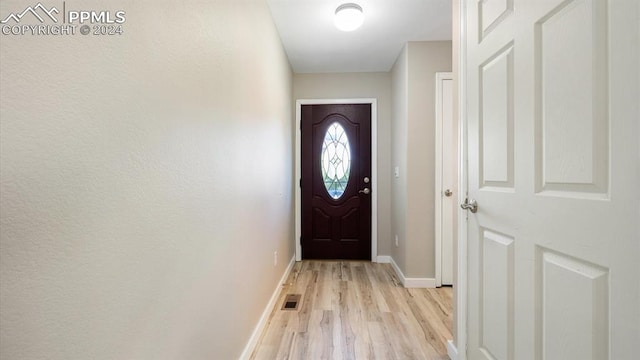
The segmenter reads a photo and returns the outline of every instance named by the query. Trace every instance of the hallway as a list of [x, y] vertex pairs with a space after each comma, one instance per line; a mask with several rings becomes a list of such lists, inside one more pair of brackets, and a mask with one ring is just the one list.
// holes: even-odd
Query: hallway
[[[564, 359], [637, 360], [640, 335], [640, 105], [639, 1], [633, 0], [374, 0], [357, 3], [367, 17], [359, 29], [344, 33], [334, 25], [340, 1], [312, 0], [120, 1], [50, 1], [0, 0], [0, 359], [94, 360], [405, 359]], [[302, 104], [371, 104], [371, 171], [350, 171], [364, 163], [345, 155], [340, 177], [359, 197], [370, 196], [372, 213], [343, 213], [370, 220], [371, 261], [291, 261], [302, 257], [302, 165], [323, 173], [322, 145], [313, 150], [318, 160], [302, 162]], [[443, 279], [443, 255], [452, 249], [454, 289], [431, 289]], [[437, 95], [435, 79], [451, 72], [451, 98]], [[297, 310], [281, 310], [286, 294], [301, 295]], [[453, 225], [452, 246], [443, 246], [442, 223]], [[444, 182], [442, 164], [450, 164], [457, 173]], [[70, 23], [70, 15], [82, 12], [92, 18]], [[455, 151], [440, 151], [447, 138]], [[447, 114], [449, 128], [437, 118]], [[438, 203], [449, 198], [447, 212]], [[322, 140], [329, 132], [315, 132]]]
[[[451, 339], [452, 313], [452, 288], [424, 289], [406, 289], [400, 284], [390, 264], [353, 261], [303, 261], [296, 263], [281, 291], [266, 328], [251, 359], [260, 359], [448, 359], [445, 347], [446, 339]], [[281, 310], [286, 294], [301, 294], [297, 310]]]

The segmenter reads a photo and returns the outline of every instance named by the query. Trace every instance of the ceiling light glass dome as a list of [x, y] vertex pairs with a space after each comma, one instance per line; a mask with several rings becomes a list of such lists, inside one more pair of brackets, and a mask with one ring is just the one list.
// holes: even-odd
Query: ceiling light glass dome
[[334, 23], [337, 28], [342, 31], [352, 31], [358, 28], [363, 24], [364, 20], [364, 16], [362, 8], [358, 5], [354, 3], [348, 3], [340, 5], [336, 10], [335, 13]]

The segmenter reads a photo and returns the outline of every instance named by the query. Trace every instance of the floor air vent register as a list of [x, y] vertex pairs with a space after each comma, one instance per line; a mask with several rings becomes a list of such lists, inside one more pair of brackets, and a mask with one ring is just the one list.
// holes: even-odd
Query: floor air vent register
[[301, 295], [299, 294], [287, 294], [281, 310], [297, 310], [299, 302], [300, 302]]

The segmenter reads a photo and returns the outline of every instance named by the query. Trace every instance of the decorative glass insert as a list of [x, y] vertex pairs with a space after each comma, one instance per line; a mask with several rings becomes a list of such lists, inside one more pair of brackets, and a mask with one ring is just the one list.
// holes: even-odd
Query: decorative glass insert
[[321, 166], [324, 185], [329, 195], [334, 199], [339, 199], [343, 194], [347, 186], [350, 174], [351, 158], [349, 141], [344, 129], [339, 123], [335, 122], [329, 126], [325, 135], [322, 147], [321, 158]]

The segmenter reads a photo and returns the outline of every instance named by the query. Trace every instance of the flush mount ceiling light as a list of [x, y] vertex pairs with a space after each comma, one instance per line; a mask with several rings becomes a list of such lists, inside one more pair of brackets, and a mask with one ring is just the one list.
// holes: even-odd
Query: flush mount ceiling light
[[334, 23], [336, 27], [340, 30], [345, 31], [352, 31], [358, 28], [363, 24], [364, 20], [364, 16], [362, 8], [358, 5], [354, 3], [346, 3], [341, 5], [336, 9], [335, 14]]

